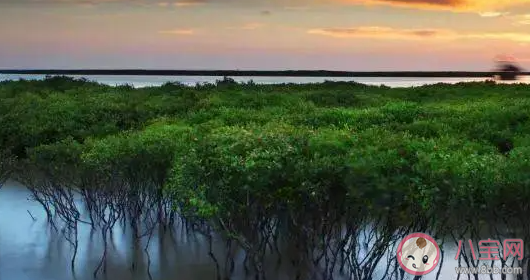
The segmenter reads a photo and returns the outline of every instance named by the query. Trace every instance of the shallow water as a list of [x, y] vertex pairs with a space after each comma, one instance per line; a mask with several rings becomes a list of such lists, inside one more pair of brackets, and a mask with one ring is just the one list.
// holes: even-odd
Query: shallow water
[[[344, 78], [336, 77], [232, 77], [236, 82], [247, 82], [251, 80], [258, 84], [295, 83], [316, 83], [323, 82], [327, 80], [334, 81], [353, 81], [369, 85], [383, 85], [391, 87], [409, 87], [440, 83], [447, 83], [452, 84], [462, 82], [485, 81], [487, 78], [410, 78], [380, 77], [376, 78], [368, 77]], [[192, 86], [198, 83], [214, 82], [224, 77], [206, 76], [124, 76], [102, 75], [90, 75], [86, 76], [76, 75], [69, 75], [70, 77], [83, 78], [112, 86], [128, 84], [138, 88], [152, 86], [159, 86], [167, 82], [178, 82]], [[29, 75], [7, 74], [0, 74], [0, 81], [7, 80], [30, 79], [44, 79], [46, 75]], [[502, 81], [502, 83], [530, 83], [530, 76], [524, 76], [516, 81]]]
[[[69, 280], [73, 279], [82, 280], [94, 279], [92, 274], [99, 263], [103, 249], [102, 237], [98, 232], [92, 233], [88, 225], [79, 225], [79, 245], [75, 268], [76, 274], [72, 275], [70, 267], [73, 250], [71, 245], [58, 233], [50, 229], [44, 212], [39, 204], [29, 199], [30, 193], [25, 187], [9, 181], [0, 191], [0, 280]], [[98, 273], [98, 279], [106, 279], [133, 280], [148, 279], [147, 263], [150, 262], [149, 271], [153, 280], [168, 280], [215, 279], [215, 266], [208, 254], [208, 244], [206, 238], [199, 234], [186, 234], [183, 229], [177, 225], [173, 234], [162, 234], [158, 232], [153, 235], [148, 249], [149, 255], [144, 254], [145, 243], [135, 247], [133, 240], [127, 230], [117, 226], [113, 229], [112, 241], [109, 247], [107, 274]], [[446, 244], [440, 279], [458, 279], [454, 269], [459, 263], [453, 259], [456, 255], [456, 245]], [[274, 277], [268, 279], [293, 279], [293, 270], [286, 268], [277, 268], [273, 262], [266, 264], [265, 269]], [[238, 280], [247, 279], [240, 264], [236, 266], [235, 274], [232, 279]], [[224, 252], [223, 243], [218, 240], [213, 242], [214, 252]], [[439, 266], [434, 271], [421, 279], [436, 279]], [[374, 279], [380, 279], [384, 271], [380, 268], [376, 270]], [[132, 259], [136, 260], [135, 271], [131, 269]], [[389, 250], [388, 255], [392, 259], [396, 251]], [[478, 279], [490, 279], [488, 275], [481, 275]], [[237, 259], [242, 260], [244, 256], [240, 254]], [[383, 260], [380, 265], [386, 265]], [[467, 275], [460, 278], [467, 279]], [[493, 279], [500, 279], [499, 275]], [[414, 279], [411, 276], [405, 279]], [[347, 279], [338, 277], [335, 279]]]

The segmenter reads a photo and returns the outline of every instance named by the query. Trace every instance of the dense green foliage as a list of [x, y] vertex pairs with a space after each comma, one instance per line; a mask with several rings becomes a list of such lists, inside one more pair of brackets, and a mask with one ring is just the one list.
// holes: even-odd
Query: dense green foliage
[[[523, 192], [529, 186], [525, 176], [528, 165], [525, 160], [529, 149], [530, 120], [528, 114], [530, 107], [530, 91], [526, 85], [497, 85], [490, 83], [469, 83], [427, 86], [411, 89], [394, 89], [341, 82], [301, 85], [240, 85], [227, 80], [213, 84], [191, 87], [169, 83], [160, 87], [136, 89], [127, 86], [111, 87], [86, 81], [56, 77], [41, 81], [11, 81], [0, 84], [0, 141], [2, 148], [24, 159], [30, 150], [48, 145], [82, 144], [85, 149], [82, 158], [86, 164], [106, 162], [121, 163], [122, 167], [171, 161], [174, 169], [171, 189], [188, 191], [192, 185], [203, 185], [203, 192], [215, 191], [207, 200], [214, 204], [235, 203], [232, 207], [244, 207], [242, 193], [250, 192], [266, 206], [280, 201], [308, 205], [308, 201], [324, 199], [335, 191], [337, 196], [355, 199], [367, 195], [381, 202], [388, 192], [394, 192], [404, 201], [410, 199], [432, 210], [432, 203], [453, 203], [445, 197], [460, 192], [475, 192], [473, 204], [487, 202], [486, 194], [510, 196], [502, 188], [513, 188]], [[188, 127], [189, 138], [180, 138], [181, 127]], [[174, 157], [179, 150], [185, 158]], [[57, 152], [60, 156], [66, 151], [61, 148]], [[517, 194], [512, 199], [522, 198]]]
[[237, 84], [229, 80], [193, 87], [169, 83], [159, 87], [135, 89], [127, 86], [112, 87], [64, 78], [53, 78], [43, 81], [13, 81], [0, 83], [0, 147], [17, 156], [20, 163], [60, 177], [66, 173], [84, 177], [88, 171], [124, 179], [130, 183], [149, 181], [149, 185], [162, 187], [185, 217], [207, 222], [230, 236], [241, 236], [247, 240], [254, 240], [253, 222], [273, 217], [286, 222], [285, 227], [313, 219], [353, 220], [357, 217], [392, 217], [388, 221], [395, 225], [405, 225], [416, 219], [426, 220], [429, 226], [439, 225], [441, 230], [455, 222], [493, 222], [493, 217], [526, 220], [530, 195], [530, 91], [529, 85], [501, 85], [489, 82], [448, 85], [441, 84], [414, 88], [388, 88], [341, 82], [299, 85], [290, 84], [274, 85]]

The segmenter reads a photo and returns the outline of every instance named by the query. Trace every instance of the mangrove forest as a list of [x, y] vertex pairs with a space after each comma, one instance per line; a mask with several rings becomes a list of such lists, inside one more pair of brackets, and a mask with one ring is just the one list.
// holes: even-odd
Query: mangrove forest
[[[210, 248], [206, 253], [216, 268], [216, 280], [231, 279], [239, 266], [250, 280], [276, 279], [271, 273], [270, 262], [293, 271], [289, 279], [355, 279], [404, 279], [408, 277], [397, 263], [395, 247], [408, 233], [425, 232], [436, 239], [442, 252], [441, 263], [431, 274], [439, 280], [454, 276], [439, 274], [445, 260], [456, 257], [443, 249], [462, 240], [468, 240], [518, 238], [525, 240], [524, 259], [501, 258], [502, 265], [527, 267], [530, 252], [530, 86], [522, 84], [498, 84], [493, 81], [394, 88], [347, 82], [260, 85], [253, 83], [237, 83], [230, 78], [194, 86], [171, 83], [156, 87], [108, 86], [82, 79], [50, 77], [43, 80], [0, 81], [0, 182], [15, 181], [25, 186], [46, 214], [49, 227], [72, 245], [71, 270], [75, 270], [80, 225], [86, 225], [101, 235], [106, 247], [117, 224], [129, 228], [139, 246], [147, 246], [155, 231], [173, 232], [177, 226], [204, 237]], [[95, 278], [105, 273], [108, 257], [106, 248], [98, 264], [91, 269]], [[478, 262], [465, 249], [457, 257], [462, 266], [476, 266]], [[221, 251], [211, 249], [220, 239], [225, 249]], [[461, 275], [461, 279], [479, 279], [477, 275]]]

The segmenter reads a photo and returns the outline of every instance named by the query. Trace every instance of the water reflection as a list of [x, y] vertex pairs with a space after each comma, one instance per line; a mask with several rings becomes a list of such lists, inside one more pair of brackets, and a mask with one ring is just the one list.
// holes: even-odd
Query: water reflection
[[[77, 258], [75, 265], [75, 275], [71, 274], [70, 264], [73, 251], [70, 243], [47, 224], [46, 216], [40, 205], [28, 199], [30, 192], [19, 184], [8, 182], [0, 191], [0, 279], [32, 280], [36, 279], [47, 280], [93, 279], [94, 270], [99, 265], [104, 249], [101, 232], [91, 230], [90, 225], [79, 224], [79, 244]], [[190, 232], [178, 222], [174, 231], [165, 231], [161, 228], [155, 231], [147, 248], [147, 239], [138, 244], [127, 227], [116, 224], [109, 239], [106, 273], [97, 274], [97, 279], [141, 280], [139, 279], [167, 280], [216, 279], [216, 268], [208, 253], [208, 239], [202, 235]], [[435, 279], [439, 273], [442, 279], [458, 279], [454, 269], [459, 264], [454, 259], [456, 252], [456, 244], [444, 240], [444, 256], [440, 267], [422, 279]], [[278, 263], [276, 259], [272, 258], [264, 265], [270, 279], [295, 279], [297, 273], [290, 266]], [[384, 276], [387, 264], [394, 260], [397, 244], [385, 254], [377, 269], [373, 279], [379, 279]], [[232, 279], [250, 279], [244, 272], [243, 264], [244, 254], [240, 251], [235, 250], [235, 271]], [[226, 245], [217, 238], [213, 242], [213, 249], [216, 255], [226, 254]], [[489, 275], [480, 275], [477, 279], [491, 279]], [[333, 279], [351, 279], [346, 274]], [[411, 275], [404, 279], [414, 279]], [[515, 279], [509, 275], [506, 279]], [[500, 279], [499, 275], [492, 279]], [[388, 269], [398, 269], [393, 266]], [[288, 255], [284, 250], [282, 254]]]

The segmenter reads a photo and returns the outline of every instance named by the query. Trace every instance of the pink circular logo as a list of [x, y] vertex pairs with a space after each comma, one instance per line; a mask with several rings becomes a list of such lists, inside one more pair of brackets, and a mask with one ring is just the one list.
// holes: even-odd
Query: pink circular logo
[[440, 250], [436, 241], [429, 235], [422, 233], [414, 233], [405, 237], [400, 243], [397, 250], [397, 260], [403, 270], [410, 274], [419, 276], [427, 274], [434, 270], [438, 264], [440, 256]]

